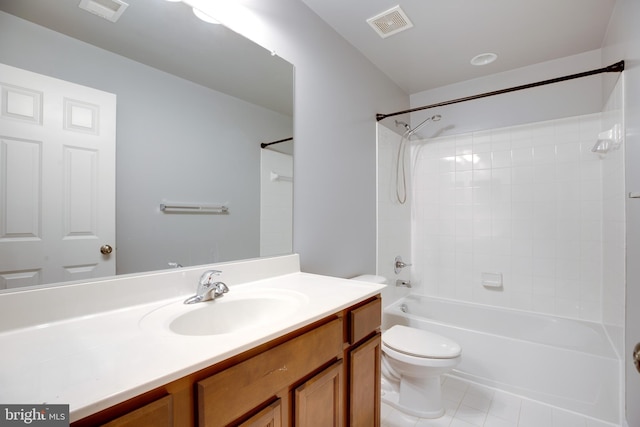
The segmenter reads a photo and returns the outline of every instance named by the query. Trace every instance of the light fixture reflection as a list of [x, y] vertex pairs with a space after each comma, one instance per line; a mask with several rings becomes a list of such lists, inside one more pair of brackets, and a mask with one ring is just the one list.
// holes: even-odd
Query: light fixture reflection
[[200, 10], [196, 8], [192, 9], [196, 17], [197, 17], [203, 21], [208, 23], [215, 24], [219, 24], [221, 23], [217, 20], [211, 17]]
[[477, 55], [473, 58], [472, 58], [470, 62], [472, 65], [479, 66], [487, 65], [493, 62], [497, 59], [497, 55], [494, 53], [485, 53]]

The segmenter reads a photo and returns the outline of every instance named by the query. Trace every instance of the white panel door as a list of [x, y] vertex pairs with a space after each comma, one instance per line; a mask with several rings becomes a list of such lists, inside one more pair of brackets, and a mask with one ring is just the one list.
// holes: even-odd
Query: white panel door
[[[116, 95], [9, 66], [0, 63], [1, 108], [0, 113], [0, 289], [105, 276], [115, 274], [115, 159]], [[108, 245], [114, 249], [111, 254], [103, 254], [100, 250], [103, 245]]]

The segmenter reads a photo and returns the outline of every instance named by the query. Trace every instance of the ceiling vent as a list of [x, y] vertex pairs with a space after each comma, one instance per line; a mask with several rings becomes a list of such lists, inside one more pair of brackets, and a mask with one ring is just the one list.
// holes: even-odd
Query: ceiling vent
[[108, 20], [112, 22], [116, 22], [124, 11], [128, 6], [128, 4], [120, 0], [81, 0], [79, 6], [82, 9]]
[[385, 38], [413, 27], [413, 25], [402, 9], [398, 5], [374, 17], [367, 19], [367, 21], [378, 34], [383, 38]]

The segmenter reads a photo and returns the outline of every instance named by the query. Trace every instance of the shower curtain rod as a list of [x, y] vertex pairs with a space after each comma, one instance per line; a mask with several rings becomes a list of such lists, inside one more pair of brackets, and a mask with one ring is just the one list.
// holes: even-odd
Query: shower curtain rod
[[494, 91], [451, 100], [397, 112], [388, 114], [376, 114], [376, 120], [380, 121], [386, 118], [414, 112], [468, 101], [507, 93], [564, 81], [593, 75], [608, 72], [622, 72], [624, 69], [624, 60], [603, 68], [565, 76], [528, 84], [513, 87]]
[[267, 143], [261, 143], [260, 145], [263, 149], [271, 145], [294, 140], [293, 139], [293, 137], [289, 137], [291, 138], [287, 138], [271, 142]]

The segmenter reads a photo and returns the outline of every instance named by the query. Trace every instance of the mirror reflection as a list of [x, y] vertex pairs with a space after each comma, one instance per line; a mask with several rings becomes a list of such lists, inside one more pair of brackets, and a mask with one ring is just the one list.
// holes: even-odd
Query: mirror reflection
[[[290, 138], [293, 132], [293, 66], [223, 26], [202, 22], [184, 3], [155, 0], [133, 0], [114, 23], [78, 7], [78, 0], [0, 0], [0, 63], [115, 95], [115, 196], [111, 207], [115, 224], [113, 236], [89, 225], [76, 238], [90, 243], [85, 250], [99, 263], [106, 260], [115, 266], [111, 274], [122, 274], [291, 253], [292, 167], [292, 141], [261, 148], [260, 144]], [[91, 261], [74, 262], [69, 255], [27, 245], [16, 250], [9, 243], [44, 240], [42, 225], [54, 214], [47, 201], [63, 205], [62, 194], [40, 194], [40, 202], [30, 205], [30, 213], [39, 217], [34, 237], [25, 238], [21, 229], [12, 235], [8, 213], [20, 212], [14, 199], [4, 197], [0, 205], [5, 220], [0, 237], [0, 290], [46, 283], [89, 279], [99, 276]], [[7, 162], [16, 162], [8, 153], [21, 153], [21, 142], [33, 139], [9, 135], [17, 119], [9, 116], [1, 118], [0, 129], [5, 159], [0, 153], [1, 180], [12, 181]], [[228, 212], [161, 211], [161, 204], [196, 206], [225, 205]], [[45, 274], [25, 253], [45, 264], [57, 256], [62, 260]], [[3, 107], [8, 99], [17, 99], [12, 90], [19, 86], [9, 84], [3, 75]], [[48, 181], [42, 174], [42, 183], [28, 191], [45, 191]], [[105, 244], [114, 248], [111, 254], [99, 253]], [[48, 93], [42, 90], [46, 116]], [[59, 233], [63, 241], [70, 238], [63, 228]], [[64, 147], [73, 145], [73, 138], [63, 141]]]

